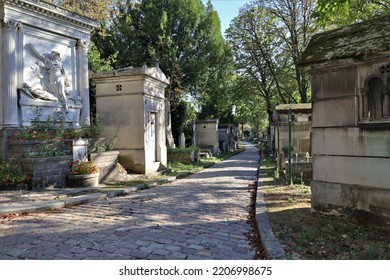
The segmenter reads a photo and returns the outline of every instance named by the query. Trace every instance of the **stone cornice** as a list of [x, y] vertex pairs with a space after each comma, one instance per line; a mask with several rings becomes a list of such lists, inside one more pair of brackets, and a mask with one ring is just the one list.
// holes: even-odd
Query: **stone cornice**
[[24, 9], [41, 15], [50, 18], [54, 19], [56, 18], [68, 22], [73, 25], [82, 26], [84, 29], [91, 30], [98, 27], [98, 23], [91, 19], [75, 13], [71, 12], [59, 7], [40, 0], [0, 0], [0, 17], [7, 17], [7, 13], [5, 12], [5, 8], [12, 7]]
[[102, 72], [96, 73], [93, 75], [93, 79], [101, 79], [99, 80], [107, 79], [109, 80], [113, 78], [117, 79], [121, 79], [122, 76], [124, 79], [128, 79], [128, 77], [133, 77], [131, 78], [146, 76], [151, 78], [162, 83], [169, 84], [170, 82], [169, 78], [167, 78], [158, 65], [151, 67], [147, 67], [145, 64], [144, 66], [135, 68], [131, 67], [128, 67], [120, 69]]

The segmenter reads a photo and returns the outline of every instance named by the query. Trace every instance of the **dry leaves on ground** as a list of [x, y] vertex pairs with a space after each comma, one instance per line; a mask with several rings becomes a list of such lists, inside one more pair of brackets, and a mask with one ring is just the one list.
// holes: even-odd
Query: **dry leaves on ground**
[[[333, 260], [342, 259], [346, 260], [361, 259], [390, 259], [390, 222], [384, 222], [380, 224], [376, 221], [374, 222], [365, 214], [361, 212], [353, 214], [333, 215], [326, 215], [312, 212], [310, 202], [311, 192], [309, 186], [301, 185], [296, 185], [290, 186], [274, 180], [266, 180], [263, 184], [265, 200], [272, 229], [275, 235], [280, 241], [286, 252], [289, 259], [316, 259]], [[260, 176], [268, 179], [274, 175], [274, 168], [264, 166]]]

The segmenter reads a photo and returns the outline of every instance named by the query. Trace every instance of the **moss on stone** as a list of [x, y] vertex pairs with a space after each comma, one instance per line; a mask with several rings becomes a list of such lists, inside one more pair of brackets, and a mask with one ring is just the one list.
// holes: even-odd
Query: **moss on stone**
[[368, 21], [362, 22], [341, 28], [314, 35], [302, 56], [301, 65], [304, 66], [335, 60], [351, 58], [357, 58], [362, 56], [390, 50], [390, 15], [386, 16], [378, 17]]

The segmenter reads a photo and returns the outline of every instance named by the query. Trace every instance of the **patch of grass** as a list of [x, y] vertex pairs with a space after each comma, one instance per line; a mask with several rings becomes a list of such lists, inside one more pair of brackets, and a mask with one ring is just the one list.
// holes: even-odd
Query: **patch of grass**
[[[342, 215], [326, 215], [311, 212], [311, 191], [310, 187], [302, 184], [290, 186], [278, 181], [276, 181], [271, 173], [269, 177], [263, 176], [265, 180], [259, 184], [267, 187], [264, 190], [264, 195], [272, 230], [281, 243], [287, 254], [287, 259], [316, 259], [335, 260], [342, 259], [346, 260], [365, 259], [390, 260], [390, 223], [384, 224], [374, 224], [361, 213], [346, 213]], [[272, 159], [262, 159], [262, 168], [272, 168], [275, 163]]]
[[107, 184], [105, 188], [110, 190], [115, 189], [126, 187], [133, 187], [138, 186], [144, 184], [143, 190], [150, 187], [154, 184], [153, 183], [161, 180], [172, 179], [172, 177], [176, 177], [178, 179], [186, 177], [198, 172], [230, 157], [235, 154], [240, 152], [244, 149], [241, 149], [235, 152], [223, 153], [218, 156], [214, 157], [206, 158], [202, 158], [199, 162], [195, 163], [185, 163], [174, 161], [168, 163], [168, 171], [161, 175], [156, 175], [152, 176], [146, 175], [137, 175], [137, 178], [131, 180], [119, 182], [112, 184]]
[[217, 163], [227, 159], [236, 154], [243, 151], [243, 147], [235, 152], [226, 152], [214, 157], [205, 158], [201, 158], [199, 162], [189, 163], [185, 163], [174, 161], [168, 163], [168, 168], [170, 171], [165, 175], [174, 176], [181, 178], [188, 176], [210, 167]]

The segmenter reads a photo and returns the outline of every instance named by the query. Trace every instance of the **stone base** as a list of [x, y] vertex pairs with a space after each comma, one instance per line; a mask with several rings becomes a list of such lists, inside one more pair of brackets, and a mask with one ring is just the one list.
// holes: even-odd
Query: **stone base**
[[32, 176], [32, 188], [45, 188], [50, 187], [61, 188], [65, 186], [65, 176], [69, 171], [69, 163], [72, 159], [72, 156], [58, 156], [60, 157], [37, 158], [22, 158], [18, 160], [23, 171]]
[[311, 201], [312, 210], [326, 213], [356, 211], [363, 211], [372, 214], [376, 216], [390, 218], [390, 206], [388, 202], [390, 201], [390, 189], [383, 189], [364, 186], [333, 183], [319, 181], [313, 180], [311, 183], [312, 196]]
[[94, 162], [100, 166], [101, 170], [99, 178], [100, 182], [104, 183], [105, 182], [113, 182], [118, 181], [120, 180], [119, 175], [118, 158], [119, 152], [117, 151], [106, 151], [108, 152], [95, 153], [91, 153], [89, 156], [89, 160]]
[[69, 188], [76, 188], [93, 187], [97, 187], [99, 184], [99, 173], [94, 173], [96, 174], [80, 175], [72, 175], [68, 174], [66, 177], [66, 186]]

